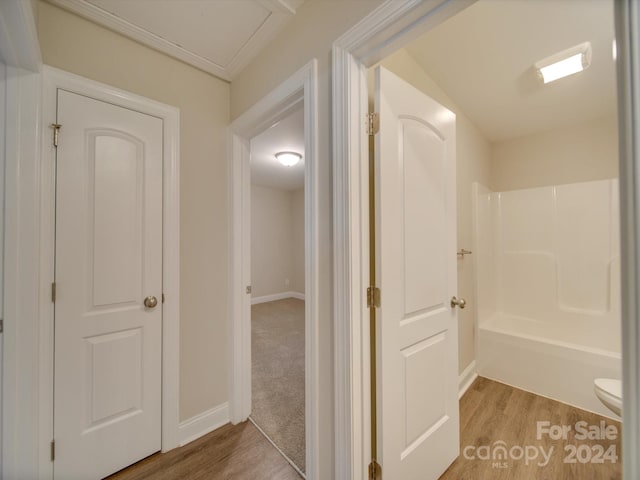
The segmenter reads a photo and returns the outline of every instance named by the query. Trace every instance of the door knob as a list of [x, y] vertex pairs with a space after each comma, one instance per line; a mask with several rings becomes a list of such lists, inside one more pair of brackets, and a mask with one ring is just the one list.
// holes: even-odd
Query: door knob
[[150, 309], [154, 308], [157, 304], [158, 302], [156, 297], [154, 296], [149, 296], [144, 299], [144, 306]]
[[464, 309], [466, 306], [466, 300], [462, 298], [459, 299], [455, 296], [453, 296], [451, 300], [451, 307], [454, 308], [457, 306], [461, 309]]

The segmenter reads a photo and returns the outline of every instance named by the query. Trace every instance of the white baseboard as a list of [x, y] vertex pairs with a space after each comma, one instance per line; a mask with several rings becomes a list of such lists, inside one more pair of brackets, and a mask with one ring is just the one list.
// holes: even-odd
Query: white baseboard
[[229, 422], [229, 406], [227, 401], [224, 404], [214, 407], [179, 424], [179, 445], [183, 446], [213, 431]]
[[461, 398], [471, 385], [478, 376], [476, 368], [476, 362], [474, 359], [465, 369], [459, 376], [459, 398]]
[[294, 298], [305, 301], [305, 295], [306, 294], [292, 291], [287, 291], [289, 292], [285, 292], [257, 297], [252, 298], [251, 303], [252, 305], [280, 300], [290, 298]]

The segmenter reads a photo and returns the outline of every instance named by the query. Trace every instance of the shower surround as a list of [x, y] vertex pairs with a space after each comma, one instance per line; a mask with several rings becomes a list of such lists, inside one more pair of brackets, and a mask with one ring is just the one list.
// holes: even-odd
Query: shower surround
[[606, 416], [612, 415], [593, 394], [593, 380], [598, 377], [621, 378], [621, 339], [618, 180], [597, 181], [494, 193], [479, 184], [474, 184], [474, 260], [476, 264], [476, 291], [478, 306], [476, 346], [478, 374]]

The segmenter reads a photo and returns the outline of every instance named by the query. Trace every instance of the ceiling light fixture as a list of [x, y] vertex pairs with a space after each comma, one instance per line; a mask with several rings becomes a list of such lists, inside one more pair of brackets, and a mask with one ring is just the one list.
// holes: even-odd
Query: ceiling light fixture
[[302, 158], [301, 154], [294, 152], [290, 152], [279, 152], [275, 154], [276, 159], [283, 165], [289, 167], [296, 165]]
[[590, 42], [586, 42], [558, 53], [535, 63], [534, 66], [545, 84], [582, 71], [590, 66], [592, 53]]

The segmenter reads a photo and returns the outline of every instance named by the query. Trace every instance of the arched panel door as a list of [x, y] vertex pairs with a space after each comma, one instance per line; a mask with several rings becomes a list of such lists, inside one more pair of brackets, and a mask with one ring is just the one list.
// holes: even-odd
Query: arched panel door
[[162, 236], [162, 140], [163, 124], [161, 119], [59, 89], [57, 120], [61, 126], [56, 164], [56, 259], [54, 421], [56, 456], [54, 464], [55, 478], [68, 480], [102, 478], [159, 450], [161, 446]]
[[457, 294], [456, 247], [455, 115], [445, 108], [390, 72], [378, 67], [375, 73], [375, 107], [380, 119], [380, 128], [375, 141], [376, 274], [381, 292], [381, 303], [377, 314], [378, 460], [382, 467], [383, 478], [410, 480], [436, 480], [459, 454], [458, 357], [457, 313], [450, 300]]

